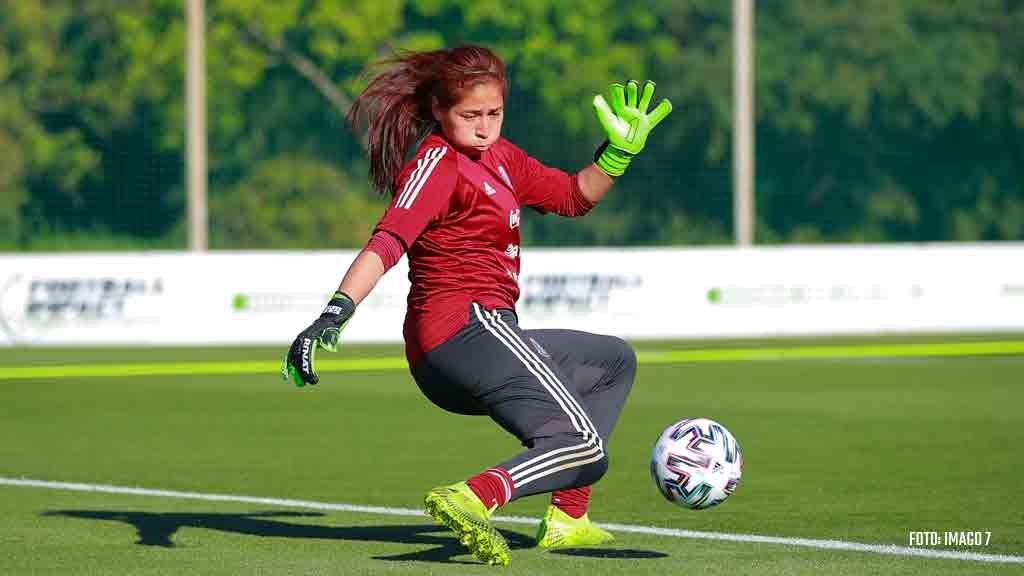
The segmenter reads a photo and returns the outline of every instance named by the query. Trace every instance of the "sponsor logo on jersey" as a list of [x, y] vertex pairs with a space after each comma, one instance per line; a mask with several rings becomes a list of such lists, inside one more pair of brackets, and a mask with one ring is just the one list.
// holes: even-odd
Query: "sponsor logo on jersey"
[[486, 195], [488, 196], [492, 196], [497, 193], [497, 190], [491, 185], [486, 181], [484, 181], [483, 184], [485, 191]]
[[514, 209], [510, 211], [509, 219], [509, 223], [510, 229], [514, 229], [520, 227], [521, 214], [520, 209]]
[[509, 244], [505, 251], [505, 255], [510, 258], [517, 258], [519, 254], [520, 248], [518, 245], [513, 244]]
[[498, 168], [501, 177], [505, 184], [511, 189], [513, 189], [513, 187], [509, 177], [503, 165], [499, 165]]

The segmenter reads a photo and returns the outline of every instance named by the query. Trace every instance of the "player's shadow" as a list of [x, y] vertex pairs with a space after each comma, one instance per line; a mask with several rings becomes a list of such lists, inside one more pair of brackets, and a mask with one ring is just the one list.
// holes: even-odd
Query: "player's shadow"
[[[138, 532], [138, 545], [172, 548], [176, 546], [172, 538], [180, 528], [198, 528], [263, 537], [284, 538], [344, 540], [370, 542], [388, 542], [405, 544], [433, 546], [423, 550], [391, 556], [374, 556], [378, 560], [421, 561], [470, 564], [453, 558], [469, 553], [444, 526], [425, 524], [410, 525], [354, 526], [339, 527], [285, 522], [275, 518], [302, 518], [323, 517], [323, 513], [311, 512], [271, 511], [235, 514], [227, 513], [160, 513], [129, 511], [85, 510], [57, 510], [45, 512], [44, 516], [60, 516], [72, 518], [121, 522], [133, 525]], [[531, 538], [515, 532], [501, 530], [512, 549], [535, 546], [535, 541]]]

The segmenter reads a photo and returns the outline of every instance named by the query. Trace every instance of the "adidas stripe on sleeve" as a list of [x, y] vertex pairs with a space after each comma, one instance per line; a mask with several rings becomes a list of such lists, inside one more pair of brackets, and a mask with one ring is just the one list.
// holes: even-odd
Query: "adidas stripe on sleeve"
[[387, 231], [399, 238], [407, 249], [431, 223], [446, 213], [457, 179], [457, 164], [454, 152], [446, 144], [438, 144], [431, 138], [421, 148], [414, 159], [407, 164], [400, 175], [393, 201], [378, 224], [375, 231]]

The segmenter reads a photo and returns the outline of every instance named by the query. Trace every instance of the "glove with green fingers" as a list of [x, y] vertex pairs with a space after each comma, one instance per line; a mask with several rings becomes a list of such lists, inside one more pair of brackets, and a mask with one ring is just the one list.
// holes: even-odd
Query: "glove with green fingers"
[[281, 375], [286, 381], [291, 378], [297, 387], [316, 384], [320, 381], [315, 369], [315, 354], [318, 347], [333, 352], [338, 351], [340, 334], [354, 313], [357, 306], [349, 296], [340, 291], [335, 293], [319, 318], [297, 336], [289, 349]]
[[623, 174], [634, 156], [642, 150], [652, 129], [672, 111], [672, 104], [665, 98], [648, 114], [647, 109], [652, 99], [655, 86], [653, 81], [647, 81], [638, 97], [639, 87], [637, 81], [631, 80], [624, 86], [617, 83], [610, 87], [611, 104], [607, 102], [603, 95], [595, 95], [593, 102], [597, 117], [607, 135], [607, 141], [597, 150], [595, 162], [600, 169], [610, 176], [617, 177]]

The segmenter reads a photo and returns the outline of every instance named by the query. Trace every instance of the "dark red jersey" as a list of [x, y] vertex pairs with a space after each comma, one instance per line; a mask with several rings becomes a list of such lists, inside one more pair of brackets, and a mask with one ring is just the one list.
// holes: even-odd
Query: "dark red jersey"
[[375, 229], [397, 236], [407, 251], [411, 286], [404, 329], [407, 357], [413, 365], [424, 352], [431, 350], [457, 332], [467, 321], [471, 301], [489, 308], [514, 308], [519, 295], [521, 207], [528, 206], [542, 213], [553, 212], [566, 216], [577, 216], [585, 213], [593, 206], [580, 193], [576, 177], [558, 169], [546, 167], [502, 137], [476, 161], [459, 152], [438, 134], [432, 134], [422, 143], [415, 156], [400, 172], [393, 201]]

